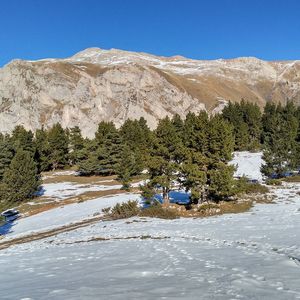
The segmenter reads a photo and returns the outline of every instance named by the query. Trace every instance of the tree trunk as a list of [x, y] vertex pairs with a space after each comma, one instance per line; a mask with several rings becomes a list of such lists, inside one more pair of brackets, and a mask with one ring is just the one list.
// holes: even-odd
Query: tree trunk
[[165, 204], [169, 204], [169, 189], [168, 189], [164, 187], [163, 190], [163, 203]]

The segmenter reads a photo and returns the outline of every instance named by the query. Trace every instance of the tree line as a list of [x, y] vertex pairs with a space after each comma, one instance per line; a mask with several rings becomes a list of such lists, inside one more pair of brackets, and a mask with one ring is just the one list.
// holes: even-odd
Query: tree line
[[262, 112], [257, 105], [243, 100], [239, 103], [229, 103], [221, 115], [209, 116], [205, 111], [198, 114], [189, 113], [184, 120], [177, 115], [159, 120], [156, 130], [150, 130], [145, 119], [127, 120], [118, 130], [112, 122], [100, 122], [93, 139], [84, 138], [79, 127], [63, 129], [59, 123], [48, 129], [40, 128], [34, 133], [26, 130], [21, 126], [16, 126], [10, 135], [0, 134], [0, 201], [7, 203], [17, 203], [34, 195], [41, 183], [40, 172], [77, 166], [79, 175], [84, 176], [99, 175], [103, 176], [116, 175], [126, 189], [130, 188], [131, 178], [146, 169], [150, 180], [142, 189], [145, 197], [151, 197], [158, 188], [162, 190], [164, 201], [168, 203], [170, 190], [177, 184], [191, 192], [191, 201], [195, 203], [208, 199], [219, 200], [228, 199], [238, 191], [238, 182], [233, 179], [234, 167], [228, 164], [232, 157], [233, 151], [252, 151], [263, 150], [265, 163], [261, 171], [267, 176], [283, 177], [286, 171], [300, 167], [300, 109], [289, 103], [285, 106], [268, 102]]

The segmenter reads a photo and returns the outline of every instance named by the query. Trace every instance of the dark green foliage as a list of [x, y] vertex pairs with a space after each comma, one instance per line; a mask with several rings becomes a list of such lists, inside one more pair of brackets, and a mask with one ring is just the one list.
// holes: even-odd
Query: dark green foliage
[[11, 162], [9, 167], [5, 170], [3, 178], [3, 182], [0, 196], [1, 202], [9, 203], [10, 204], [19, 202], [32, 197], [37, 190], [40, 184], [40, 175], [39, 177], [37, 166], [30, 152], [19, 149], [14, 157]]
[[19, 125], [15, 127], [12, 133], [11, 139], [15, 152], [20, 149], [22, 149], [26, 151], [28, 151], [34, 155], [35, 151], [35, 146], [33, 140], [33, 133], [30, 131], [25, 130], [25, 128], [23, 126]]
[[112, 134], [113, 132], [117, 132], [117, 130], [113, 122], [109, 122], [101, 121], [98, 126], [97, 132], [95, 134], [95, 138], [98, 143], [99, 144], [103, 144], [103, 143], [106, 138], [108, 134]]
[[122, 182], [122, 188], [128, 191], [130, 187], [130, 183], [133, 175], [136, 175], [138, 171], [136, 165], [136, 159], [135, 154], [126, 143], [123, 147], [120, 159], [120, 161], [116, 169], [116, 172], [118, 176], [118, 180]]
[[268, 103], [265, 108], [263, 119], [263, 134], [262, 136], [264, 149], [263, 156], [265, 163], [262, 167], [262, 171], [264, 175], [282, 177], [284, 173], [297, 167], [297, 146], [298, 148], [297, 140], [297, 136], [299, 124], [296, 115], [296, 109], [293, 104], [289, 103], [284, 107], [277, 105]]
[[233, 176], [234, 170], [234, 166], [225, 164], [226, 163], [220, 162], [218, 163], [217, 163], [210, 169], [208, 173], [209, 181], [209, 187], [208, 189], [210, 198], [217, 200], [228, 199], [235, 194], [235, 186]]
[[150, 204], [154, 198], [156, 192], [152, 184], [151, 183], [147, 183], [143, 185], [140, 185], [140, 189], [142, 192], [142, 194], [141, 195], [146, 202], [146, 203]]
[[185, 160], [181, 165], [181, 176], [185, 179], [181, 181], [184, 188], [191, 191], [191, 202], [196, 203], [201, 202], [205, 200], [207, 184], [207, 168], [208, 162], [207, 158], [200, 152], [190, 152]]
[[100, 168], [100, 175], [105, 175], [103, 176], [116, 174], [121, 159], [122, 143], [121, 138], [118, 132], [119, 131], [113, 131], [109, 133], [108, 133], [102, 144], [98, 150], [98, 156]]
[[222, 113], [223, 117], [227, 120], [233, 125], [235, 138], [235, 150], [243, 151], [246, 150], [255, 150], [259, 149], [260, 145], [261, 129], [261, 121], [262, 115], [260, 110], [257, 104], [253, 104], [249, 102], [243, 100], [239, 103], [229, 103], [224, 109]]
[[235, 183], [236, 194], [264, 194], [268, 192], [270, 190], [264, 185], [259, 184], [261, 183], [257, 183], [249, 182], [249, 181], [246, 177], [243, 177], [235, 181], [234, 185]]
[[78, 126], [74, 126], [76, 127], [70, 128], [69, 133], [69, 157], [71, 165], [77, 165], [83, 158], [83, 154], [82, 152], [84, 148], [85, 144], [85, 142], [82, 136], [80, 128]]
[[79, 172], [83, 175], [101, 175], [106, 176], [116, 174], [121, 159], [122, 145], [122, 141], [120, 135], [118, 131], [112, 123], [100, 122], [98, 130], [96, 134], [97, 136], [93, 141], [87, 141], [86, 145], [86, 149], [81, 150], [82, 159], [79, 164]]
[[40, 171], [46, 171], [50, 169], [51, 168], [51, 164], [49, 158], [51, 151], [48, 141], [48, 137], [46, 132], [43, 127], [41, 129], [37, 129], [35, 133], [35, 137], [36, 151], [35, 158], [38, 164], [38, 167]]
[[208, 149], [208, 133], [209, 121], [208, 116], [206, 112], [200, 112], [198, 116], [193, 113], [188, 113], [184, 123], [184, 133], [183, 138], [184, 144], [190, 151], [195, 152], [200, 152], [204, 155], [207, 155]]
[[129, 201], [120, 204], [118, 203], [113, 207], [111, 209], [108, 214], [111, 218], [116, 219], [129, 218], [138, 215], [139, 211], [140, 213], [140, 208], [137, 201]]
[[221, 161], [225, 163], [231, 160], [234, 147], [234, 138], [232, 125], [228, 122], [224, 120], [221, 116], [217, 115], [217, 116], [212, 117], [209, 123], [208, 132], [208, 156], [212, 162], [212, 163]]
[[163, 192], [163, 198], [165, 203], [169, 203], [169, 192], [172, 186], [172, 182], [178, 177], [177, 172], [179, 171], [179, 167], [183, 157], [183, 153], [184, 149], [182, 142], [175, 128], [170, 119], [167, 117], [161, 120], [160, 120], [155, 132], [155, 136], [150, 154], [148, 165], [149, 172], [150, 176], [150, 181], [153, 186], [158, 186], [162, 188]]
[[13, 157], [15, 152], [14, 149], [12, 142], [9, 136], [2, 136], [2, 137], [0, 140], [0, 182], [2, 181], [4, 172], [9, 166]]
[[120, 133], [123, 143], [129, 145], [130, 149], [134, 154], [136, 162], [137, 173], [139, 173], [146, 168], [146, 161], [148, 157], [149, 153], [149, 148], [151, 144], [152, 134], [145, 121], [145, 119], [141, 118], [138, 120], [129, 120], [131, 119], [126, 120], [122, 127], [120, 129]]
[[64, 168], [68, 163], [68, 139], [67, 135], [64, 130], [59, 123], [57, 123], [49, 130], [48, 135], [48, 143], [50, 151], [51, 151], [48, 157], [50, 166], [52, 170]]

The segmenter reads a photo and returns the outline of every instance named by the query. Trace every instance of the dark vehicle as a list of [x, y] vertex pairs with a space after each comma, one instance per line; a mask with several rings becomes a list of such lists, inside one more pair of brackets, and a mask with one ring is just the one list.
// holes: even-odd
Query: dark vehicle
[[15, 209], [9, 209], [1, 213], [1, 216], [4, 217], [6, 222], [11, 222], [17, 219], [20, 215], [19, 216], [19, 211]]

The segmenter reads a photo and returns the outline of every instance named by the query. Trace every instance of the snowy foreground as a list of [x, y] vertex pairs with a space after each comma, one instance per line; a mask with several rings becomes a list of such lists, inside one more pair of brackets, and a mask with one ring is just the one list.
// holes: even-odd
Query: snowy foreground
[[[189, 219], [167, 220], [135, 218], [110, 222], [101, 222], [38, 241], [14, 246], [0, 251], [1, 278], [0, 283], [0, 299], [174, 299], [300, 299], [300, 184], [287, 184], [272, 191], [276, 197], [276, 204], [258, 204], [248, 213], [226, 215], [200, 219]], [[90, 216], [95, 210], [132, 197], [134, 193], [101, 198], [80, 203], [72, 204], [20, 220], [4, 239], [8, 239], [35, 231], [38, 224], [43, 230]], [[246, 160], [242, 157], [240, 161]]]

